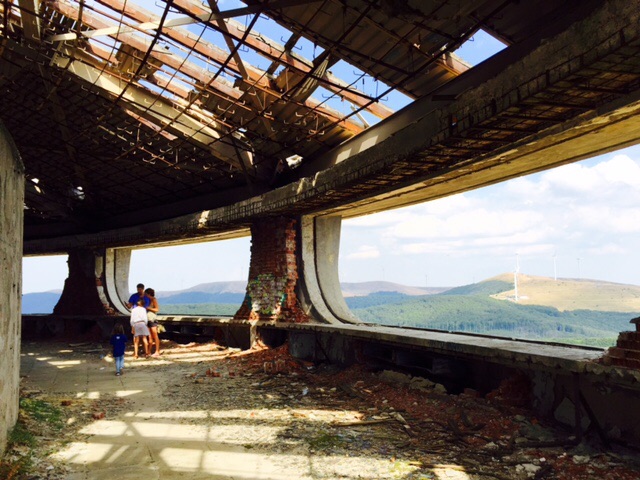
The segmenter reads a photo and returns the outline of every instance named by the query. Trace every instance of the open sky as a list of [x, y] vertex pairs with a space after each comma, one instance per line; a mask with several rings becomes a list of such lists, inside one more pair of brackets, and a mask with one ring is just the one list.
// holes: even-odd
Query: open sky
[[[473, 283], [502, 273], [513, 272], [518, 264], [520, 273], [553, 277], [586, 278], [640, 285], [640, 145], [620, 151], [496, 185], [431, 202], [350, 220], [343, 223], [340, 253], [340, 275], [343, 282], [382, 280], [417, 286], [453, 286]], [[131, 259], [130, 286], [133, 292], [136, 283], [142, 282], [161, 291], [180, 290], [200, 283], [247, 279], [250, 243], [249, 238], [136, 251]], [[62, 289], [67, 273], [66, 256], [25, 258], [23, 264], [23, 293]], [[471, 64], [476, 64], [502, 47], [488, 35], [479, 34], [458, 53]]]

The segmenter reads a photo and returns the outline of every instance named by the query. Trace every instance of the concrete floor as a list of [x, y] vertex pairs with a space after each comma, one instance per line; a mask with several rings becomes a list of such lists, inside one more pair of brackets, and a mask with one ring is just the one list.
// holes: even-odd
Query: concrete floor
[[[394, 465], [387, 459], [372, 459], [358, 452], [336, 456], [314, 452], [281, 438], [282, 427], [273, 423], [275, 417], [280, 414], [283, 426], [294, 414], [287, 408], [259, 405], [265, 394], [254, 387], [257, 378], [246, 377], [234, 378], [232, 382], [214, 382], [198, 386], [203, 373], [222, 352], [174, 353], [169, 349], [158, 359], [133, 359], [129, 353], [126, 358], [124, 375], [117, 377], [111, 357], [101, 358], [100, 352], [81, 353], [65, 344], [23, 344], [21, 372], [24, 388], [38, 390], [54, 399], [69, 398], [75, 404], [87, 406], [75, 409], [79, 421], [63, 431], [67, 441], [53, 456], [55, 466], [68, 470], [51, 478], [70, 480], [157, 480], [182, 479], [290, 480], [408, 478], [392, 471]], [[221, 387], [219, 395], [210, 395], [204, 388], [215, 383]], [[343, 414], [338, 410], [329, 413], [334, 419]], [[97, 412], [105, 412], [105, 418], [92, 417]], [[222, 403], [224, 408], [213, 406]]]
[[[246, 479], [305, 478], [296, 466], [289, 474], [275, 463], [270, 453], [256, 453], [232, 442], [216, 441], [217, 429], [200, 424], [197, 417], [203, 412], [187, 412], [172, 410], [171, 399], [161, 397], [169, 381], [187, 375], [193, 368], [187, 359], [181, 359], [182, 363], [164, 360], [135, 360], [127, 355], [124, 376], [114, 376], [114, 367], [109, 358], [100, 360], [98, 353], [79, 357], [62, 348], [61, 353], [31, 351], [23, 348], [21, 375], [27, 375], [29, 384], [49, 393], [64, 394], [76, 399], [125, 398], [127, 406], [116, 413], [108, 411], [113, 402], [105, 402], [106, 417], [89, 422], [79, 431], [79, 435], [54, 456], [65, 463], [72, 469], [65, 478], [69, 480], [136, 479]], [[169, 378], [157, 369], [147, 368], [164, 364], [170, 371]]]

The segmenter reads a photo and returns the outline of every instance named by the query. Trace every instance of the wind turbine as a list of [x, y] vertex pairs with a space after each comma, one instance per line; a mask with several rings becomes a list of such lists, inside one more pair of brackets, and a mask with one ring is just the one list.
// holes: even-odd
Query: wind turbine
[[580, 264], [581, 258], [579, 257], [577, 257], [578, 276], [578, 279], [582, 278], [581, 277], [581, 273]]
[[516, 254], [516, 267], [514, 273], [514, 298], [515, 302], [518, 302], [518, 283], [519, 263], [519, 254]]
[[556, 259], [557, 255], [555, 251], [553, 257], [554, 275], [554, 281], [558, 282], [557, 281], [557, 276]]

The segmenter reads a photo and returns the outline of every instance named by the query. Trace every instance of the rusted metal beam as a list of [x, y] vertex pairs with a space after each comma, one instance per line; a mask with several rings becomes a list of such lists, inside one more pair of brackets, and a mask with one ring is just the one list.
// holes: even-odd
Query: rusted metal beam
[[[226, 65], [230, 70], [240, 73], [250, 86], [273, 97], [269, 103], [273, 103], [274, 99], [280, 99], [280, 94], [272, 89], [265, 72], [245, 63], [241, 69], [238, 65], [237, 59], [230, 59], [229, 54], [211, 43], [199, 38], [194, 38], [190, 32], [176, 28], [163, 29], [163, 33], [180, 44], [197, 52], [221, 65]], [[301, 107], [314, 110], [332, 122], [340, 122], [341, 127], [355, 134], [362, 131], [362, 126], [348, 119], [343, 120], [339, 113], [322, 106], [317, 102], [308, 100], [304, 102], [298, 102]], [[141, 22], [156, 21], [157, 17], [151, 13], [140, 8], [133, 8], [127, 3], [122, 0], [97, 0], [101, 3], [118, 12], [123, 13], [128, 17]], [[242, 109], [252, 112], [257, 116], [262, 116], [260, 111], [256, 112], [253, 108], [242, 104], [247, 92], [235, 89], [232, 97]], [[208, 80], [197, 77], [193, 77], [206, 85]], [[211, 86], [214, 90], [218, 89], [218, 82], [212, 82]], [[191, 75], [183, 66], [182, 72]], [[164, 62], [175, 68], [180, 69], [166, 62]], [[272, 131], [270, 127], [266, 131]]]
[[[150, 57], [205, 84], [209, 85], [213, 90], [222, 94], [226, 98], [239, 99], [244, 93], [218, 80], [214, 79], [210, 72], [190, 62], [173, 56], [164, 52], [152, 51]], [[113, 36], [116, 40], [126, 44], [142, 52], [146, 51], [150, 48], [151, 44], [145, 40], [138, 36], [130, 34], [122, 34]], [[50, 6], [55, 10], [71, 19], [78, 20], [78, 11], [75, 7], [65, 0], [60, 0], [52, 2]], [[101, 28], [109, 26], [106, 22], [88, 10], [83, 11], [83, 23], [93, 28]]]
[[[199, 16], [186, 16], [169, 19], [162, 23], [164, 27], [168, 28], [188, 25], [217, 18], [223, 19], [259, 13], [263, 11], [265, 7], [259, 6], [249, 6], [221, 12], [216, 16], [212, 13], [206, 13]], [[136, 26], [128, 26], [122, 25], [106, 27], [82, 32], [82, 36], [86, 38], [93, 38], [101, 36], [108, 36], [144, 30], [153, 30], [158, 28], [160, 24], [154, 21], [150, 21]], [[314, 3], [321, 0], [275, 0], [269, 4], [270, 9], [284, 8], [301, 4]], [[74, 32], [51, 36], [48, 40], [54, 42], [74, 40], [79, 36]]]
[[40, 4], [39, 0], [19, 0], [20, 13], [21, 15], [23, 32], [25, 39], [31, 42], [41, 42], [41, 32], [40, 19], [38, 15]]
[[240, 162], [249, 161], [248, 158], [238, 158], [234, 149], [221, 139], [227, 133], [221, 130], [214, 120], [208, 124], [199, 119], [195, 119], [177, 104], [170, 103], [161, 97], [155, 96], [136, 85], [111, 76], [108, 72], [91, 66], [73, 58], [70, 52], [64, 52], [67, 56], [58, 55], [52, 60], [52, 64], [64, 69], [104, 92], [104, 96], [122, 98], [125, 104], [139, 115], [147, 117], [149, 121], [172, 133], [211, 151], [217, 158], [237, 168], [241, 168]]
[[[302, 74], [310, 74], [314, 68], [314, 63], [295, 55], [283, 46], [263, 35], [244, 35], [244, 26], [233, 20], [226, 20], [224, 28], [219, 25], [220, 20], [206, 22], [226, 37], [230, 37], [245, 44], [272, 61], [281, 64]], [[343, 82], [328, 72], [326, 72], [321, 76], [316, 78], [322, 86], [360, 107], [364, 107], [374, 115], [380, 118], [387, 118], [394, 111], [383, 105], [373, 101], [374, 99]], [[200, 17], [206, 12], [202, 5], [191, 0], [174, 0], [174, 5], [189, 14]]]

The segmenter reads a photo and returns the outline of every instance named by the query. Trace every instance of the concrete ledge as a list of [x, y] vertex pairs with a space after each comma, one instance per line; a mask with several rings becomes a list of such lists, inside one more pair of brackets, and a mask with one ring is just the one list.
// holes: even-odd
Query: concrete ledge
[[478, 358], [511, 365], [560, 369], [570, 372], [582, 373], [587, 371], [586, 363], [593, 362], [602, 356], [604, 349], [567, 346], [539, 342], [527, 341], [478, 335], [427, 330], [418, 330], [372, 325], [353, 325], [279, 324], [275, 328], [285, 328], [292, 331], [313, 331], [344, 335], [355, 339], [415, 347], [429, 350], [435, 353], [453, 355], [471, 359]]
[[[225, 317], [160, 315], [159, 319], [170, 335], [177, 335], [210, 338], [225, 344], [249, 348], [253, 341], [266, 335], [275, 338], [283, 338], [282, 334], [266, 332], [278, 331], [285, 332], [287, 336], [304, 334], [333, 336], [366, 343], [408, 348], [438, 355], [466, 360], [479, 360], [522, 370], [540, 370], [558, 373], [595, 376], [631, 388], [640, 389], [640, 371], [597, 363], [606, 350], [598, 348], [555, 344], [478, 335], [427, 330], [420, 330], [374, 325], [341, 325], [256, 322]], [[99, 326], [100, 331], [108, 335], [115, 321], [128, 322], [128, 316], [81, 317], [41, 315], [23, 315], [23, 330], [25, 338], [34, 335], [56, 335], [89, 330], [88, 323]], [[345, 342], [337, 341], [334, 349], [321, 344], [326, 352], [317, 354], [319, 359], [343, 363], [351, 363], [355, 358], [340, 351], [348, 348]], [[309, 348], [305, 347], [300, 350], [311, 355]]]
[[[370, 325], [339, 325], [259, 322], [220, 317], [164, 315], [158, 318], [168, 331], [162, 337], [186, 342], [214, 340], [223, 345], [247, 349], [259, 341], [274, 348], [288, 342], [290, 354], [302, 360], [347, 365], [359, 362], [375, 369], [390, 369], [426, 378], [444, 385], [449, 393], [456, 394], [470, 387], [483, 394], [500, 390], [504, 383], [520, 377], [528, 386], [528, 403], [540, 416], [551, 417], [574, 428], [578, 439], [591, 424], [604, 442], [621, 438], [640, 445], [640, 412], [635, 408], [640, 400], [640, 371], [599, 363], [605, 350], [593, 348], [465, 334]], [[70, 340], [74, 332], [83, 332], [99, 336], [105, 342], [115, 322], [129, 323], [128, 316], [99, 317], [65, 317], [24, 315], [23, 321], [24, 338], [40, 333]]]

